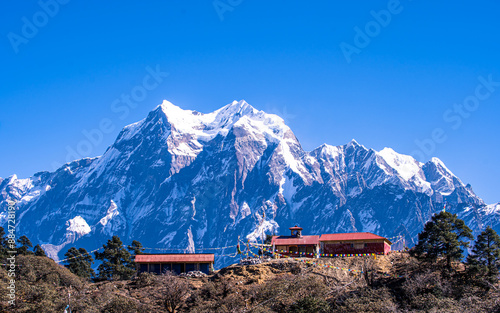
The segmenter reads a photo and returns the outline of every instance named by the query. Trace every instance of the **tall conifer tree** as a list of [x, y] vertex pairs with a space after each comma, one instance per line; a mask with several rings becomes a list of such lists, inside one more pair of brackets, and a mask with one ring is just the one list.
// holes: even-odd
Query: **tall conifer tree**
[[116, 279], [121, 280], [131, 278], [135, 273], [135, 265], [132, 259], [131, 253], [125, 249], [121, 240], [118, 236], [113, 236], [112, 239], [108, 240], [107, 244], [103, 245], [104, 251], [100, 252], [96, 251], [95, 254], [96, 260], [102, 261], [98, 268], [98, 278], [101, 279], [112, 280]]
[[71, 247], [65, 255], [68, 260], [66, 262], [65, 267], [69, 269], [73, 273], [78, 276], [85, 278], [89, 280], [95, 276], [95, 273], [91, 266], [94, 262], [94, 260], [90, 254], [83, 248], [76, 249], [75, 247]]
[[462, 260], [464, 249], [469, 246], [469, 240], [473, 239], [472, 233], [469, 227], [465, 225], [464, 221], [458, 218], [456, 214], [452, 214], [448, 212], [442, 211], [432, 217], [430, 221], [426, 223], [423, 231], [418, 236], [419, 240], [414, 249], [416, 256], [422, 259], [433, 262], [442, 257], [446, 260], [446, 268], [452, 270], [451, 262]]
[[500, 267], [500, 236], [489, 226], [477, 237], [471, 254], [467, 257], [467, 262], [469, 266], [469, 272], [486, 276], [491, 282], [497, 281]]

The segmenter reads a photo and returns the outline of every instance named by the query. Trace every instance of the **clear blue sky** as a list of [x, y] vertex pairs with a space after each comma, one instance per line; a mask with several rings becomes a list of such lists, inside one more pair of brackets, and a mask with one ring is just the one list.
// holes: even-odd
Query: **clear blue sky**
[[[0, 13], [0, 54], [1, 70], [0, 93], [0, 178], [15, 174], [26, 178], [39, 171], [52, 170], [54, 162], [63, 163], [68, 155], [67, 148], [75, 149], [85, 138], [81, 131], [97, 129], [103, 119], [115, 128], [90, 148], [89, 156], [101, 155], [114, 140], [122, 127], [144, 117], [165, 98], [185, 109], [209, 112], [237, 99], [244, 99], [258, 109], [282, 115], [307, 151], [325, 142], [334, 145], [345, 144], [353, 138], [365, 146], [379, 150], [387, 146], [401, 153], [418, 155], [423, 162], [436, 155], [466, 183], [471, 183], [476, 193], [488, 203], [500, 202], [500, 122], [500, 86], [495, 82], [500, 81], [500, 3], [496, 1], [438, 2], [401, 0], [398, 6], [392, 1], [345, 1], [287, 2], [219, 0], [215, 9], [214, 1], [60, 1], [59, 7], [48, 6], [49, 16], [36, 1], [10, 1]], [[148, 67], [170, 73], [156, 87], [154, 81], [146, 81], [151, 90], [144, 95], [140, 93]], [[123, 102], [113, 104], [115, 100], [136, 91], [137, 106], [125, 114]], [[485, 87], [480, 77], [494, 81]], [[364, 33], [356, 39], [356, 27]], [[416, 141], [427, 143], [422, 149]], [[346, 59], [345, 46], [351, 49]], [[384, 9], [390, 15], [378, 14]]]

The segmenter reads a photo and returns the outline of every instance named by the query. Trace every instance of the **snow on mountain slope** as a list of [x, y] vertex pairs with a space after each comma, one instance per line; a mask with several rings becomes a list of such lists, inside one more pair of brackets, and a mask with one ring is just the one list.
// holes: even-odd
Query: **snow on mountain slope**
[[433, 157], [425, 166], [426, 174], [427, 179], [431, 182], [432, 188], [443, 195], [450, 195], [454, 191], [454, 187], [455, 181], [463, 185], [457, 177], [446, 167], [442, 161], [437, 158]]
[[108, 224], [108, 222], [116, 216], [120, 215], [120, 212], [118, 212], [118, 207], [114, 201], [112, 199], [111, 201], [111, 205], [110, 203], [108, 211], [106, 214], [106, 216], [105, 216], [99, 220], [99, 223], [103, 226], [109, 225]]
[[406, 189], [421, 192], [431, 196], [438, 192], [441, 200], [450, 195], [458, 188], [469, 196], [475, 199], [477, 203], [482, 204], [481, 200], [470, 191], [466, 187], [452, 172], [447, 169], [439, 159], [433, 158], [427, 163], [420, 163], [410, 156], [397, 153], [392, 148], [384, 148], [381, 152], [366, 148], [353, 140], [349, 144], [342, 146], [336, 146], [323, 145], [309, 153], [321, 163], [328, 175], [334, 179], [329, 182], [334, 185], [334, 189], [342, 193], [342, 181], [335, 180], [336, 176], [342, 180], [342, 176], [335, 173], [356, 173], [357, 179], [361, 179], [363, 183], [359, 184], [357, 189], [348, 189], [343, 193], [348, 196], [357, 196], [365, 187], [372, 188], [389, 183], [401, 186]]
[[468, 205], [463, 209], [459, 211], [453, 211], [452, 213], [458, 214], [458, 217], [464, 220], [467, 225], [472, 229], [475, 236], [476, 236], [487, 226], [492, 226], [498, 233], [498, 226], [500, 223], [500, 203], [496, 203], [498, 204], [486, 205], [487, 206]]
[[66, 230], [67, 231], [66, 236], [69, 241], [74, 242], [79, 238], [77, 237], [81, 237], [91, 232], [91, 228], [90, 227], [85, 220], [85, 219], [80, 216], [76, 216], [75, 218], [71, 219], [66, 222], [67, 227]]
[[490, 215], [495, 214], [498, 216], [500, 216], [500, 203], [495, 203], [497, 204], [486, 205], [488, 206], [483, 207], [483, 210], [485, 214]]
[[[292, 131], [280, 117], [257, 110], [243, 100], [234, 102], [207, 114], [182, 109], [167, 101], [158, 106], [143, 120], [125, 127], [102, 156], [72, 161], [53, 173], [43, 172], [26, 179], [19, 179], [15, 176], [0, 180], [0, 225], [5, 224], [7, 200], [18, 201], [18, 232], [27, 235], [33, 242], [41, 243], [52, 258], [61, 257], [70, 245], [82, 246], [91, 251], [116, 234], [126, 243], [139, 239], [146, 247], [179, 249], [200, 252], [207, 248], [233, 245], [236, 237], [259, 240], [267, 233], [281, 233], [291, 224], [300, 224], [306, 233], [373, 231], [383, 236], [406, 235], [408, 242], [414, 241], [427, 220], [447, 203], [447, 208], [463, 217], [475, 231], [491, 224], [499, 230], [498, 206], [486, 206], [469, 185], [465, 185], [436, 157], [424, 164], [388, 148], [378, 151], [364, 147], [355, 141], [339, 146], [323, 145], [309, 152], [304, 151]], [[226, 256], [218, 259], [218, 265], [226, 264], [232, 260]]]
[[403, 155], [396, 153], [393, 149], [389, 148], [385, 148], [377, 153], [377, 154], [382, 157], [385, 162], [402, 178], [407, 181], [416, 176], [421, 180], [425, 180], [425, 177], [422, 171], [421, 166], [416, 160], [409, 156]]
[[190, 136], [190, 143], [195, 142], [195, 147], [188, 148], [186, 144], [182, 147], [178, 147], [171, 151], [180, 154], [185, 153], [194, 156], [198, 154], [203, 145], [199, 141], [207, 142], [219, 135], [226, 136], [233, 127], [245, 127], [252, 133], [262, 134], [266, 138], [271, 138], [280, 141], [288, 128], [280, 117], [275, 115], [267, 114], [262, 111], [258, 111], [243, 100], [239, 101], [235, 101], [211, 113], [205, 114], [189, 110], [184, 110], [167, 101], [163, 102], [160, 107], [171, 127], [171, 133], [164, 134], [169, 137], [181, 137]]

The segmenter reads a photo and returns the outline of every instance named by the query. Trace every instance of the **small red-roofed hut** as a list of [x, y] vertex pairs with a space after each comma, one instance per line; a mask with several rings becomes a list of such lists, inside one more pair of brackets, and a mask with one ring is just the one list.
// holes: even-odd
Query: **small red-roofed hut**
[[159, 274], [164, 273], [167, 271], [172, 271], [178, 274], [191, 271], [200, 271], [208, 274], [212, 272], [215, 257], [214, 254], [141, 254], [135, 256], [135, 262], [139, 273], [143, 272], [147, 272]]

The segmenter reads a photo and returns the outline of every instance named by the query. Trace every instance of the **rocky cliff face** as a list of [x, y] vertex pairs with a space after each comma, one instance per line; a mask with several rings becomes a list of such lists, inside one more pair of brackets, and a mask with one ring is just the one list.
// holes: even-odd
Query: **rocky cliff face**
[[[424, 164], [386, 148], [381, 151], [366, 148], [354, 141], [342, 146], [323, 145], [310, 152], [304, 151], [293, 133], [280, 117], [256, 110], [244, 101], [236, 101], [208, 114], [184, 110], [166, 101], [140, 122], [125, 127], [111, 147], [100, 157], [77, 160], [65, 165], [53, 173], [43, 172], [26, 179], [19, 179], [14, 175], [0, 181], [0, 225], [6, 222], [7, 199], [16, 201], [18, 206], [18, 234], [25, 234], [34, 242], [40, 242], [53, 258], [61, 257], [69, 247], [74, 246], [94, 250], [116, 233], [127, 243], [135, 239], [147, 247], [176, 249], [201, 253], [205, 248], [222, 247], [235, 244], [238, 236], [251, 240], [259, 240], [266, 233], [286, 233], [291, 224], [301, 224], [305, 234], [360, 231], [369, 231], [384, 236], [404, 235], [410, 245], [432, 214], [441, 210], [446, 202], [448, 211], [459, 214], [476, 233], [489, 224], [500, 232], [500, 208], [499, 204], [487, 206], [438, 159], [434, 158]], [[219, 257], [218, 266], [231, 261], [228, 257]], [[234, 249], [216, 251], [220, 254], [234, 253]]]

